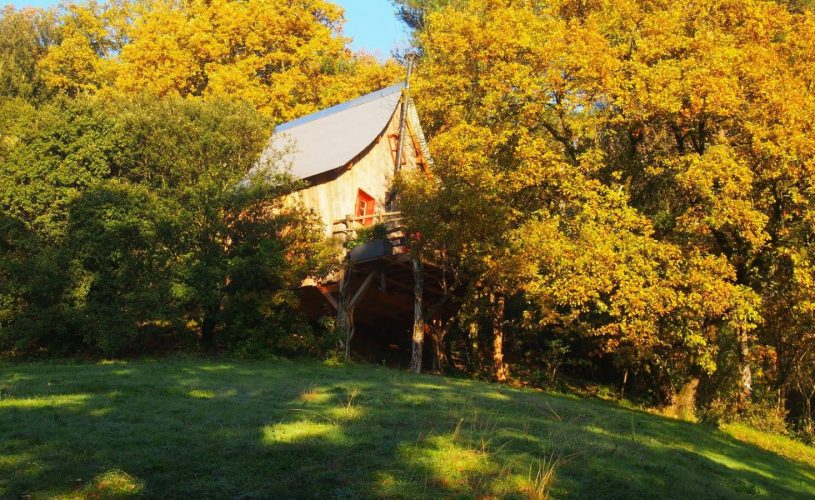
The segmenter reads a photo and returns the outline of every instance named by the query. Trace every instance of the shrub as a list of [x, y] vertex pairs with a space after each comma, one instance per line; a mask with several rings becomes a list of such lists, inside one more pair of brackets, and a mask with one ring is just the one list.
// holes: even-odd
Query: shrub
[[59, 354], [69, 353], [76, 349], [78, 341], [72, 337], [65, 306], [63, 300], [68, 278], [64, 256], [61, 251], [46, 244], [19, 219], [0, 212], [0, 353], [16, 356], [23, 355], [37, 355], [49, 351]]
[[159, 321], [165, 321], [177, 317], [172, 294], [171, 273], [177, 229], [172, 216], [173, 208], [165, 201], [149, 192], [146, 188], [116, 181], [105, 181], [85, 192], [71, 202], [65, 248], [70, 264], [70, 286], [68, 293], [73, 318], [88, 349], [92, 352], [108, 356], [131, 353], [139, 350], [139, 333], [141, 327]]
[[387, 238], [388, 230], [386, 224], [376, 224], [364, 227], [356, 231], [355, 237], [347, 242], [346, 247], [350, 249], [360, 246], [372, 241]]

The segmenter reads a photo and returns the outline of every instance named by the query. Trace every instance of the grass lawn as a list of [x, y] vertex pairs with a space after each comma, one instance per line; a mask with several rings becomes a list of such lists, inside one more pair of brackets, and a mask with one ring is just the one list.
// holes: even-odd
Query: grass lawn
[[226, 362], [195, 360], [172, 360], [97, 364], [0, 364], [0, 497], [115, 497], [140, 496], [160, 498], [349, 498], [530, 497], [547, 489], [553, 497], [620, 498], [743, 498], [750, 495], [772, 498], [815, 497], [815, 448], [738, 426], [719, 430], [661, 417], [610, 403], [468, 381], [410, 374], [371, 366], [328, 366], [314, 362]]

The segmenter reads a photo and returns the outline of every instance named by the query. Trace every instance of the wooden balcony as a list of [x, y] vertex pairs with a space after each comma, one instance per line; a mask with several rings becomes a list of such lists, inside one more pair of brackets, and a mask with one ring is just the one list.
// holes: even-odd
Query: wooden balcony
[[[349, 357], [353, 351], [357, 357], [378, 363], [385, 362], [392, 365], [407, 366], [412, 356], [412, 333], [415, 327], [417, 309], [430, 316], [420, 319], [427, 324], [441, 325], [451, 319], [458, 307], [453, 295], [455, 289], [450, 287], [451, 274], [443, 267], [430, 262], [422, 262], [419, 267], [411, 258], [407, 229], [401, 212], [382, 212], [363, 216], [351, 216], [333, 221], [333, 235], [345, 243], [347, 258], [339, 271], [324, 281], [305, 284], [298, 291], [303, 311], [315, 323], [322, 317], [336, 315], [337, 332]], [[429, 340], [424, 346], [431, 352], [431, 345]]]
[[[333, 227], [332, 234], [343, 242], [347, 249], [349, 259], [355, 263], [365, 262], [391, 256], [398, 256], [405, 255], [409, 252], [406, 230], [401, 212], [396, 211], [392, 212], [377, 212], [373, 214], [361, 216], [346, 216], [346, 218], [333, 221]], [[367, 229], [370, 233], [371, 238], [356, 245], [350, 245], [358, 238], [364, 235]]]

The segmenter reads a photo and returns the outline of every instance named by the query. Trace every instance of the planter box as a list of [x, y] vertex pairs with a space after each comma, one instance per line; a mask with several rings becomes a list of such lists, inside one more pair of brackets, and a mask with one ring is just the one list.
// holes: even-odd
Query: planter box
[[393, 247], [390, 241], [383, 239], [378, 239], [359, 245], [349, 251], [349, 259], [355, 263], [373, 260], [386, 256], [393, 255]]

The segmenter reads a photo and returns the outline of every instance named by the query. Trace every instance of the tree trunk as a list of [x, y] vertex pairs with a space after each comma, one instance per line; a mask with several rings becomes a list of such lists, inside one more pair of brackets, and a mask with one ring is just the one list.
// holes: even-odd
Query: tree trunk
[[[443, 340], [443, 353], [446, 367], [448, 365], [454, 366], [454, 368], [458, 368], [454, 364], [455, 357], [454, 359], [452, 348], [452, 344], [448, 328], [447, 333]], [[466, 354], [466, 348], [465, 351]]]
[[209, 310], [204, 313], [201, 325], [201, 341], [204, 351], [209, 352], [215, 352], [215, 337], [216, 315], [213, 310]]
[[472, 320], [467, 324], [466, 331], [463, 328], [461, 331], [464, 348], [465, 363], [466, 371], [473, 371], [479, 368], [483, 365], [482, 359], [479, 355], [481, 352], [479, 341], [479, 325], [477, 321]]
[[752, 375], [748, 361], [749, 355], [749, 348], [747, 335], [746, 331], [738, 333], [739, 385], [738, 401], [740, 409], [745, 409], [750, 402], [752, 387]]
[[629, 368], [625, 368], [625, 370], [623, 376], [621, 387], [620, 386], [619, 400], [623, 400], [624, 399], [624, 395], [625, 387], [626, 386], [629, 373]]
[[699, 377], [693, 377], [684, 384], [678, 393], [673, 398], [670, 409], [675, 417], [685, 420], [691, 420], [695, 419], [696, 404], [698, 388], [700, 381]]
[[446, 364], [446, 352], [444, 346], [444, 341], [447, 329], [446, 325], [439, 320], [431, 321], [430, 327], [431, 339], [433, 343], [434, 358], [433, 361], [433, 369], [440, 373], [443, 371]]
[[495, 379], [500, 382], [505, 382], [508, 377], [508, 369], [503, 360], [503, 332], [505, 309], [505, 298], [501, 295], [494, 295], [491, 297], [492, 307], [493, 345], [493, 362], [495, 375]]
[[433, 368], [432, 368], [434, 372], [441, 373], [443, 365], [442, 357], [443, 357], [440, 345], [435, 335], [431, 333], [433, 352]]
[[424, 318], [422, 309], [423, 293], [423, 266], [418, 258], [413, 258], [412, 263], [414, 282], [414, 320], [412, 334], [412, 353], [410, 365], [410, 370], [416, 373], [420, 373], [422, 366], [422, 356], [425, 328]]
[[201, 323], [201, 345], [205, 352], [214, 352], [216, 349], [216, 343], [215, 339], [216, 335], [216, 330], [220, 308], [220, 301], [205, 306], [203, 310], [203, 315]]

